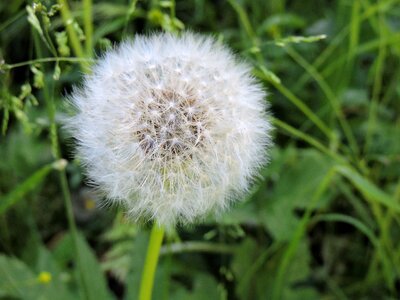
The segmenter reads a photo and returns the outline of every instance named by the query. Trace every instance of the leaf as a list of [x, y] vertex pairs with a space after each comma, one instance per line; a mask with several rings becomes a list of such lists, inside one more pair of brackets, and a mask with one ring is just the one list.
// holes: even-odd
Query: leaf
[[48, 164], [37, 171], [33, 174], [21, 184], [19, 185], [6, 195], [1, 197], [0, 206], [0, 215], [4, 213], [11, 207], [24, 198], [24, 196], [35, 188], [40, 184], [53, 168], [55, 164]]
[[348, 110], [358, 110], [363, 109], [365, 112], [368, 108], [368, 98], [367, 89], [364, 89], [350, 88], [345, 90], [344, 90], [339, 98], [341, 101], [343, 106]]
[[309, 281], [311, 274], [311, 269], [310, 267], [311, 259], [308, 247], [307, 248], [307, 243], [304, 239], [299, 245], [297, 250], [289, 267], [288, 266], [286, 282], [282, 294], [282, 299], [293, 300], [301, 299], [305, 299], [309, 300], [316, 299], [314, 300], [321, 299], [316, 289]]
[[35, 13], [34, 9], [30, 6], [26, 6], [26, 8], [28, 15], [28, 21], [32, 26], [39, 34], [42, 38], [43, 39], [45, 40], [43, 31], [41, 27], [40, 22]]
[[182, 300], [189, 299], [194, 300], [213, 299], [217, 300], [220, 299], [224, 299], [223, 296], [224, 292], [221, 289], [221, 285], [220, 287], [214, 278], [208, 275], [202, 274], [204, 273], [200, 273], [194, 278], [193, 287], [191, 291], [182, 287], [175, 292], [171, 298], [177, 300]]
[[52, 288], [48, 291], [49, 299], [58, 299], [63, 300], [76, 299], [78, 295], [74, 295], [68, 290], [67, 286], [70, 278], [66, 272], [61, 272], [59, 267], [54, 260], [51, 253], [43, 246], [39, 247], [38, 256], [36, 265], [36, 269], [38, 273], [47, 273], [51, 275], [51, 280], [48, 285]]
[[[235, 279], [237, 282], [236, 291], [238, 299], [270, 299], [274, 285], [278, 259], [277, 258], [282, 251], [281, 244], [272, 245], [266, 250], [251, 238], [246, 238], [239, 247], [232, 261], [231, 267], [235, 275]], [[303, 240], [299, 245], [295, 252], [292, 264], [288, 267], [288, 271], [285, 282], [282, 288], [282, 299], [319, 299], [316, 289], [311, 285], [305, 284], [308, 280], [311, 274], [310, 261], [310, 254], [306, 244]], [[246, 277], [245, 281], [242, 280]]]
[[[133, 240], [134, 245], [132, 254], [132, 259], [130, 271], [127, 277], [127, 282], [128, 282], [126, 295], [125, 299], [133, 300], [138, 298], [141, 276], [142, 272], [146, 255], [147, 248], [149, 237], [147, 232], [140, 231], [136, 237], [134, 241]], [[156, 274], [157, 277], [157, 271]]]
[[29, 5], [25, 7], [28, 14], [27, 20], [38, 33], [44, 43], [49, 50], [51, 50], [51, 46], [50, 45], [46, 39], [42, 29], [41, 26], [40, 22], [35, 13], [34, 9], [30, 6]]
[[288, 272], [287, 272], [300, 245], [306, 232], [307, 228], [312, 212], [318, 203], [323, 194], [324, 194], [330, 185], [334, 177], [335, 173], [335, 167], [331, 167], [322, 179], [310, 198], [310, 202], [308, 206], [291, 238], [286, 250], [284, 252], [281, 260], [277, 268], [276, 274], [276, 278], [274, 280], [272, 299], [281, 299], [282, 294], [284, 285], [287, 283]]
[[[335, 163], [328, 157], [315, 150], [311, 149], [294, 152], [287, 152], [287, 155], [280, 154], [272, 160], [271, 167], [275, 181], [273, 191], [265, 190], [266, 195], [264, 196], [265, 202], [259, 210], [261, 220], [269, 231], [277, 241], [286, 241], [290, 240], [299, 224], [300, 220], [295, 214], [295, 209], [304, 209], [308, 207], [310, 203], [311, 197], [329, 170]], [[318, 206], [326, 206], [333, 194], [325, 194], [318, 202]]]
[[74, 259], [74, 255], [72, 250], [74, 246], [72, 238], [70, 234], [68, 233], [67, 233], [60, 237], [55, 246], [52, 250], [52, 255], [55, 260], [62, 269], [67, 268], [69, 263]]
[[305, 26], [306, 25], [306, 21], [302, 18], [297, 15], [289, 13], [284, 13], [280, 14], [275, 14], [265, 19], [265, 20], [261, 25], [258, 30], [261, 31], [272, 31], [277, 27], [281, 26], [285, 28], [301, 28]]
[[130, 223], [122, 220], [122, 214], [119, 214], [114, 222], [113, 226], [106, 231], [102, 238], [103, 240], [112, 245], [103, 256], [101, 264], [102, 269], [112, 274], [117, 279], [122, 282], [126, 282], [126, 278], [131, 268], [132, 254], [134, 247], [134, 243], [133, 243], [138, 231], [137, 227]]
[[[77, 268], [77, 272], [83, 271], [82, 275], [85, 287], [80, 286], [81, 290], [85, 289], [87, 294], [86, 294], [88, 299], [91, 300], [114, 299], [113, 298], [107, 287], [107, 284], [103, 273], [98, 262], [95, 254], [86, 241], [84, 237], [80, 234], [77, 235], [77, 240], [79, 256], [79, 261], [75, 262], [81, 264], [81, 268]], [[81, 283], [80, 281], [77, 282]]]
[[40, 288], [36, 280], [35, 274], [22, 262], [16, 259], [8, 257], [4, 255], [0, 255], [0, 297], [15, 297], [27, 299], [38, 299], [40, 295]]
[[76, 299], [67, 290], [64, 284], [60, 282], [58, 277], [53, 278], [57, 273], [47, 272], [45, 270], [35, 273], [20, 260], [2, 255], [0, 255], [0, 298], [13, 297], [26, 300], [49, 299]]
[[362, 176], [356, 171], [349, 167], [345, 166], [337, 166], [337, 172], [345, 177], [362, 193], [364, 197], [370, 201], [379, 203], [400, 213], [400, 206], [395, 200], [395, 199], [390, 196], [386, 193], [380, 189], [370, 181]]
[[163, 0], [165, 1], [160, 1], [159, 3], [160, 7], [167, 8], [169, 8], [173, 6], [172, 2], [170, 1], [169, 1]]
[[[254, 240], [250, 238], [246, 238], [240, 245], [235, 252], [231, 265], [231, 268], [236, 278], [237, 284], [236, 292], [241, 299], [248, 299], [255, 298], [254, 289], [254, 279], [255, 273], [251, 271], [253, 265], [259, 256], [259, 251], [257, 248], [257, 244]], [[244, 283], [242, 280], [244, 275], [246, 275], [246, 280]], [[250, 273], [252, 273], [250, 278], [248, 278]]]
[[342, 214], [326, 214], [324, 215], [317, 216], [312, 220], [317, 222], [321, 221], [330, 222], [341, 222], [349, 224], [353, 226], [366, 236], [367, 236], [373, 246], [375, 247], [379, 254], [383, 267], [383, 272], [386, 278], [387, 283], [394, 289], [395, 269], [394, 265], [387, 254], [385, 249], [382, 244], [370, 228], [359, 220], [350, 216]]
[[273, 82], [277, 84], [280, 84], [281, 82], [280, 78], [274, 73], [270, 70], [268, 69], [264, 66], [259, 66], [258, 70], [255, 71], [256, 75], [266, 80]]
[[[77, 243], [79, 255], [79, 262], [74, 255], [74, 251], [71, 250], [75, 247], [72, 235], [69, 233], [62, 237], [62, 238], [57, 244], [53, 251], [53, 256], [61, 267], [66, 268], [71, 261], [73, 261], [75, 266], [75, 279], [79, 285], [80, 293], [86, 299], [93, 300], [114, 299], [107, 287], [107, 283], [105, 279], [104, 274], [97, 259], [95, 254], [86, 241], [83, 235], [79, 233], [77, 237]], [[85, 287], [82, 286], [82, 278], [85, 285]], [[81, 264], [81, 268], [77, 268], [79, 263]], [[78, 274], [82, 270], [84, 274]]]

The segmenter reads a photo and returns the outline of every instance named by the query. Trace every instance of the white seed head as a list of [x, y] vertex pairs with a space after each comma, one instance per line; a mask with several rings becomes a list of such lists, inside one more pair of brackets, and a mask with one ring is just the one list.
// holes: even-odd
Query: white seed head
[[89, 178], [105, 195], [109, 201], [124, 204], [133, 218], [155, 221], [164, 226], [172, 226], [177, 223], [188, 224], [212, 212], [217, 212], [228, 207], [232, 201], [241, 198], [259, 169], [267, 160], [266, 149], [270, 142], [270, 124], [268, 120], [265, 92], [250, 74], [250, 68], [245, 64], [237, 62], [230, 51], [210, 38], [191, 33], [183, 33], [178, 37], [163, 33], [149, 36], [135, 36], [135, 40], [124, 42], [113, 50], [106, 52], [93, 68], [92, 74], [85, 77], [83, 87], [74, 91], [70, 98], [77, 110], [75, 115], [67, 119], [66, 125], [77, 140], [77, 153], [86, 167]]

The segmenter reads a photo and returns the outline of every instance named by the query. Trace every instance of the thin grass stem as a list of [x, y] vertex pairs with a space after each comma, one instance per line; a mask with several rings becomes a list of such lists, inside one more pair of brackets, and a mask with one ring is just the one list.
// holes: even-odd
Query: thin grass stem
[[[75, 28], [74, 27], [74, 20], [68, 4], [67, 0], [58, 0], [58, 4], [60, 5], [60, 9], [62, 18], [64, 25], [66, 28], [71, 45], [74, 52], [77, 57], [81, 58], [85, 58], [85, 54], [82, 47], [81, 43]], [[86, 62], [82, 61], [81, 63], [81, 67], [83, 71], [87, 72], [88, 70], [88, 66], [89, 66]]]
[[83, 0], [83, 18], [84, 26], [85, 38], [85, 43], [86, 53], [87, 57], [92, 57], [93, 55], [93, 19], [92, 14], [93, 16], [92, 9], [92, 0]]
[[[66, 210], [67, 219], [73, 242], [79, 277], [85, 299], [88, 299], [88, 288], [85, 282], [83, 274], [83, 266], [78, 245], [78, 236], [77, 229], [73, 214], [71, 194], [69, 188], [65, 168], [61, 168], [59, 174], [60, 184]], [[57, 160], [61, 159], [61, 152], [58, 139], [57, 126], [55, 119], [56, 109], [53, 97], [50, 93], [48, 84], [45, 84], [43, 88], [43, 93], [47, 109], [48, 116], [50, 121], [50, 135], [52, 154]], [[43, 55], [42, 49], [37, 34], [34, 32], [34, 42], [38, 57], [42, 57]]]

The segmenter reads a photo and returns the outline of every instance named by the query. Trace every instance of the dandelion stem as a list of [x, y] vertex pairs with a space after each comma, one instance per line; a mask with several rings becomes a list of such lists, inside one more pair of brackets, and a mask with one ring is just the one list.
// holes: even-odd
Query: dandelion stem
[[154, 279], [162, 242], [164, 234], [164, 228], [160, 227], [159, 225], [155, 223], [152, 228], [145, 262], [143, 270], [140, 288], [139, 295], [139, 300], [150, 300], [151, 298]]

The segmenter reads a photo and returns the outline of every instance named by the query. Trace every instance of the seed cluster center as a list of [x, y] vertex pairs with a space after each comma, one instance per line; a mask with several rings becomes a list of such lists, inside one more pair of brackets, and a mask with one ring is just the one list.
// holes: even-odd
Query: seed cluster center
[[186, 158], [192, 155], [194, 149], [202, 145], [207, 124], [206, 117], [206, 112], [197, 99], [195, 94], [189, 90], [183, 95], [169, 89], [153, 89], [149, 96], [142, 99], [140, 103], [141, 109], [141, 113], [137, 119], [140, 129], [135, 133], [139, 141], [141, 149], [152, 159], [159, 159], [166, 160]]

